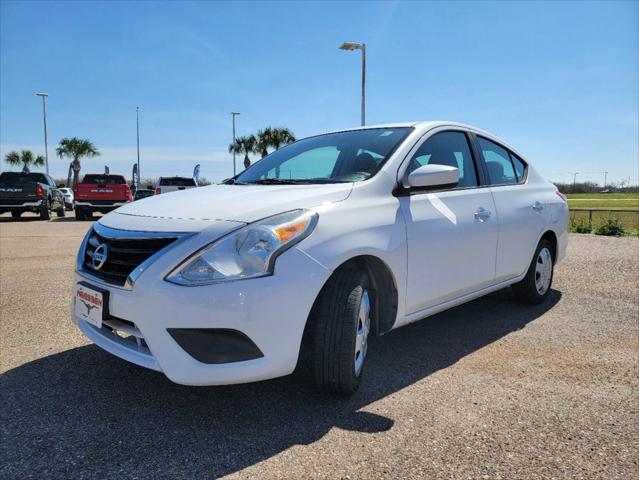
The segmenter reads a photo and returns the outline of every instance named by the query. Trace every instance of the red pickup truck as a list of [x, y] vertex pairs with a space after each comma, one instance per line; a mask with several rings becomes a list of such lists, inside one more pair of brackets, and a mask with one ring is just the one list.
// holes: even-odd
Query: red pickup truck
[[77, 220], [83, 220], [92, 216], [94, 212], [107, 213], [133, 200], [130, 188], [124, 176], [113, 174], [86, 174], [81, 182], [74, 187], [74, 203], [75, 215]]

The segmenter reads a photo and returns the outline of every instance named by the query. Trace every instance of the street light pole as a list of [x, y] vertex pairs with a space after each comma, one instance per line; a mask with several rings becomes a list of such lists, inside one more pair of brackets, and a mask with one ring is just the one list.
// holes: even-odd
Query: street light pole
[[576, 178], [579, 172], [574, 172], [573, 177], [573, 192], [571, 193], [575, 193], [576, 185]]
[[45, 163], [46, 171], [47, 175], [49, 175], [48, 152], [47, 124], [46, 103], [46, 99], [49, 95], [46, 93], [36, 93], [36, 95], [42, 97], [43, 107], [44, 129], [45, 156]]
[[604, 189], [606, 189], [607, 185], [607, 177], [608, 173], [607, 171], [602, 173], [604, 173]]
[[233, 175], [235, 178], [236, 174], [236, 153], [235, 149], [236, 133], [236, 125], [235, 120], [236, 116], [241, 114], [238, 112], [231, 112], [232, 118], [232, 126], [233, 144], [232, 142], [233, 148]]
[[137, 148], [137, 180], [136, 191], [140, 190], [139, 189], [141, 176], [140, 175], [140, 159], [139, 136], [139, 106], [137, 106], [136, 109], [136, 126]]
[[362, 64], [361, 87], [361, 125], [364, 126], [365, 124], [365, 118], [366, 76], [366, 44], [362, 43], [350, 42], [344, 42], [338, 49], [350, 51], [357, 50], [361, 50], [362, 54]]

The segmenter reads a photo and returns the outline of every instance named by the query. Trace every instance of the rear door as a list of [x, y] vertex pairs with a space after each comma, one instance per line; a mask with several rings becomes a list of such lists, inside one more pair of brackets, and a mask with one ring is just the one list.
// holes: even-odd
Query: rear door
[[468, 131], [451, 129], [437, 131], [418, 143], [410, 157], [406, 173], [402, 177], [420, 166], [428, 164], [441, 164], [458, 167], [460, 175], [459, 185], [455, 188], [436, 192], [412, 191], [407, 195], [400, 197], [400, 205], [406, 222], [408, 253], [406, 307], [409, 316], [428, 308], [490, 285], [495, 278], [495, 261], [498, 227], [492, 195], [488, 188], [482, 188], [483, 171], [477, 169]]
[[504, 146], [488, 138], [476, 136], [477, 145], [482, 157], [499, 218], [499, 232], [496, 265], [496, 280], [501, 281], [521, 275], [527, 270], [538, 240], [550, 222], [550, 208], [544, 201], [549, 185], [527, 182], [527, 166], [522, 160]]

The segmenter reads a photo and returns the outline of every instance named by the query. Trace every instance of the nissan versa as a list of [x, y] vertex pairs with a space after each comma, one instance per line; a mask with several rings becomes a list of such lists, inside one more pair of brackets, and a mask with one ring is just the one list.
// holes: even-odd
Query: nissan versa
[[127, 204], [100, 219], [88, 232], [77, 255], [73, 318], [84, 334], [103, 349], [134, 363], [163, 373], [174, 382], [191, 385], [214, 385], [258, 381], [292, 373], [300, 357], [307, 358], [320, 388], [349, 394], [357, 389], [365, 368], [369, 334], [378, 335], [507, 286], [526, 304], [542, 302], [550, 292], [554, 265], [566, 254], [568, 213], [566, 198], [528, 164], [518, 152], [494, 136], [472, 127], [450, 122], [421, 122], [357, 128], [303, 139], [272, 153], [222, 185], [179, 191]]

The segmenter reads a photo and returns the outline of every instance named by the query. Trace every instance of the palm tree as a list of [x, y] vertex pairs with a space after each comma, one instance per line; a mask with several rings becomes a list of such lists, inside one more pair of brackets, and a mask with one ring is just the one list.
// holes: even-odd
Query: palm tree
[[271, 131], [271, 141], [270, 145], [274, 147], [276, 150], [283, 146], [287, 145], [296, 141], [296, 137], [294, 136], [293, 132], [286, 128], [273, 128]]
[[31, 166], [42, 166], [45, 164], [45, 160], [43, 156], [34, 156], [33, 152], [29, 150], [22, 150], [21, 153], [14, 151], [9, 152], [5, 157], [5, 162], [13, 166], [22, 166], [22, 171], [29, 174]]
[[72, 158], [71, 164], [73, 171], [73, 186], [75, 187], [79, 180], [79, 173], [81, 169], [80, 159], [84, 157], [93, 157], [101, 154], [90, 140], [79, 139], [74, 137], [61, 139], [56, 150], [57, 155], [61, 158], [66, 157]]
[[258, 131], [257, 138], [257, 149], [261, 154], [262, 158], [268, 155], [268, 147], [273, 146], [273, 130], [270, 126], [262, 130]]
[[252, 164], [249, 158], [249, 154], [258, 153], [258, 142], [257, 138], [253, 134], [248, 136], [240, 137], [236, 138], [235, 143], [229, 145], [229, 153], [244, 154], [244, 165], [246, 169]]

